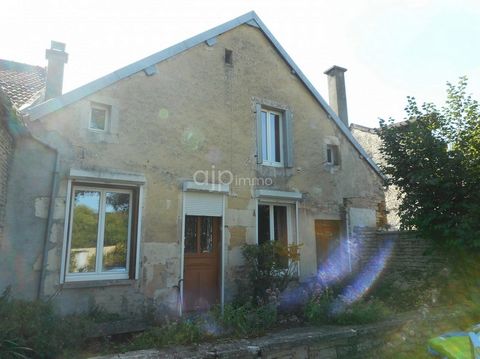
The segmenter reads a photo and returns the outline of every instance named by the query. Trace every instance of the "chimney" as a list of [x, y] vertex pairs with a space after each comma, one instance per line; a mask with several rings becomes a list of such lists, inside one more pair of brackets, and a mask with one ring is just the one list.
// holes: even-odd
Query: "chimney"
[[64, 69], [64, 65], [68, 60], [68, 55], [65, 51], [65, 44], [60, 42], [51, 41], [51, 48], [46, 50], [46, 58], [48, 62], [46, 81], [45, 100], [59, 96], [62, 94], [63, 80]]
[[348, 127], [348, 116], [346, 94], [345, 82], [344, 73], [348, 70], [346, 69], [335, 65], [324, 72], [328, 77], [329, 103], [332, 108], [337, 114], [344, 124]]

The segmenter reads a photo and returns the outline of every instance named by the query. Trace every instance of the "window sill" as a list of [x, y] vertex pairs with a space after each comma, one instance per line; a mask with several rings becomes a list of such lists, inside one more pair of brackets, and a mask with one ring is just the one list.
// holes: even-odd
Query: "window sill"
[[284, 164], [283, 163], [269, 162], [263, 162], [260, 164], [267, 167], [271, 167], [282, 168], [284, 167]]
[[106, 287], [117, 286], [131, 286], [137, 281], [130, 279], [120, 279], [116, 280], [97, 280], [81, 281], [77, 281], [67, 282], [63, 283], [63, 289], [67, 289], [90, 288]]

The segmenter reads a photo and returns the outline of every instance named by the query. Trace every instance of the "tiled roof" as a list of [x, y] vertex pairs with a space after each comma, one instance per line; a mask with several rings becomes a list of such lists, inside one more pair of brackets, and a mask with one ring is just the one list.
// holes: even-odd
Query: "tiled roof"
[[45, 87], [46, 69], [39, 66], [36, 66], [0, 59], [0, 87], [12, 103], [17, 109], [26, 103], [37, 93]]

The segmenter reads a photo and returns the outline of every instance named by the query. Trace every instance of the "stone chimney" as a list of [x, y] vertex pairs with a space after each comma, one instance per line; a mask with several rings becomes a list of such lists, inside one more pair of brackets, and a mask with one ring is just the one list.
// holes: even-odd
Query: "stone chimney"
[[62, 94], [63, 80], [64, 68], [64, 64], [68, 62], [68, 55], [65, 51], [65, 44], [60, 42], [51, 41], [51, 48], [46, 50], [46, 58], [48, 62], [46, 81], [45, 100], [59, 96]]
[[324, 72], [328, 77], [329, 103], [332, 108], [348, 128], [348, 116], [346, 94], [345, 82], [344, 73], [348, 70], [346, 69], [335, 65]]

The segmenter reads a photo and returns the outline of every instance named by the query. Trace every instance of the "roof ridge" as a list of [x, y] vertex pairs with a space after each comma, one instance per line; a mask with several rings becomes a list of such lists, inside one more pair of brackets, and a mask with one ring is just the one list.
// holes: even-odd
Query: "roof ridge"
[[[0, 59], [0, 70], [4, 69], [9, 70], [20, 72], [42, 72], [45, 76], [46, 72], [46, 68], [38, 65], [34, 65], [6, 59]], [[3, 69], [2, 64], [8, 65], [12, 65], [12, 67], [8, 66], [4, 68]], [[22, 69], [27, 68], [33, 70], [31, 71], [25, 71]]]

